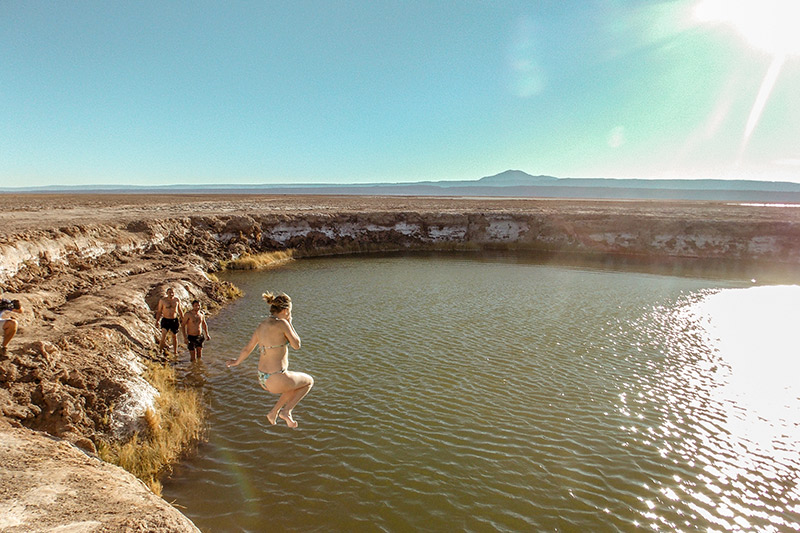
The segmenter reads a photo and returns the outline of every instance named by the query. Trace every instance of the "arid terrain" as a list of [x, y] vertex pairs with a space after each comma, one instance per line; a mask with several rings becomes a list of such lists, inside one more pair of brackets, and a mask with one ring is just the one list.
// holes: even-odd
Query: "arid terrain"
[[395, 213], [535, 213], [555, 215], [635, 216], [647, 219], [680, 220], [690, 223], [709, 221], [741, 223], [748, 222], [800, 223], [800, 206], [783, 208], [713, 202], [630, 200], [531, 199], [527, 198], [477, 198], [366, 196], [232, 195], [218, 196], [207, 194], [185, 195], [125, 194], [6, 194], [0, 196], [0, 217], [5, 235], [22, 231], [50, 229], [66, 225], [127, 223], [131, 221], [194, 216], [258, 214], [317, 214], [390, 212]]
[[212, 312], [230, 299], [229, 287], [207, 274], [219, 270], [221, 261], [272, 251], [295, 249], [298, 257], [322, 254], [427, 250], [492, 250], [578, 255], [604, 260], [633, 258], [652, 265], [699, 261], [720, 271], [784, 282], [800, 283], [800, 206], [745, 205], [708, 202], [317, 196], [106, 195], [0, 195], [0, 286], [4, 297], [23, 301], [19, 332], [0, 361], [0, 531], [169, 531], [193, 531], [192, 524], [128, 473], [96, 458], [98, 442], [125, 439], [141, 429], [144, 412], [152, 406], [156, 391], [143, 377], [144, 362], [161, 359], [154, 349], [158, 333], [154, 315], [156, 303], [166, 286], [175, 287], [184, 305], [198, 297]]

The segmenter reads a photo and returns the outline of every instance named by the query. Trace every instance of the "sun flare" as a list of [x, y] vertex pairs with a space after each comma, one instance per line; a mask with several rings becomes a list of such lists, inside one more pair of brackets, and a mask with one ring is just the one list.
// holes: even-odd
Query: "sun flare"
[[739, 152], [740, 162], [751, 137], [759, 122], [786, 60], [790, 56], [800, 56], [800, 0], [700, 0], [694, 7], [694, 18], [701, 23], [725, 24], [733, 28], [753, 47], [771, 56], [771, 62], [760, 87], [747, 121]]
[[727, 24], [740, 33], [751, 46], [774, 56], [800, 55], [800, 3], [796, 0], [702, 0], [695, 6], [694, 15], [698, 21], [702, 22]]

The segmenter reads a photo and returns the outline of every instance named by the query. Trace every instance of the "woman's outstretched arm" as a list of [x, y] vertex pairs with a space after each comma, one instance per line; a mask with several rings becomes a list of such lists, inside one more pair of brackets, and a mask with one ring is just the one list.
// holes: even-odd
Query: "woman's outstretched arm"
[[236, 366], [245, 360], [257, 345], [258, 343], [258, 336], [256, 331], [253, 335], [249, 342], [242, 350], [238, 359], [234, 360], [230, 360], [226, 363], [228, 367]]

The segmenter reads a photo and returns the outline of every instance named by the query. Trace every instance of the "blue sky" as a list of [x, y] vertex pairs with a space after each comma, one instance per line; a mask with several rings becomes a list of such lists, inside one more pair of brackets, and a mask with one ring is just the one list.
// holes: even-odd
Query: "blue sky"
[[475, 179], [510, 169], [562, 177], [716, 178], [800, 181], [800, 9], [798, 0], [556, 1], [320, 1], [149, 2], [0, 0], [0, 185], [235, 183], [353, 183]]

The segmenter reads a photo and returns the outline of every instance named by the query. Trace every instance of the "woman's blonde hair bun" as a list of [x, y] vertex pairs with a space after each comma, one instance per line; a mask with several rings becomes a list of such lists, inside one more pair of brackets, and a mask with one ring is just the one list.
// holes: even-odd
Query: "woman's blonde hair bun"
[[291, 303], [291, 298], [284, 293], [275, 294], [271, 292], [262, 292], [262, 297], [270, 306], [270, 313], [279, 312], [290, 307]]

